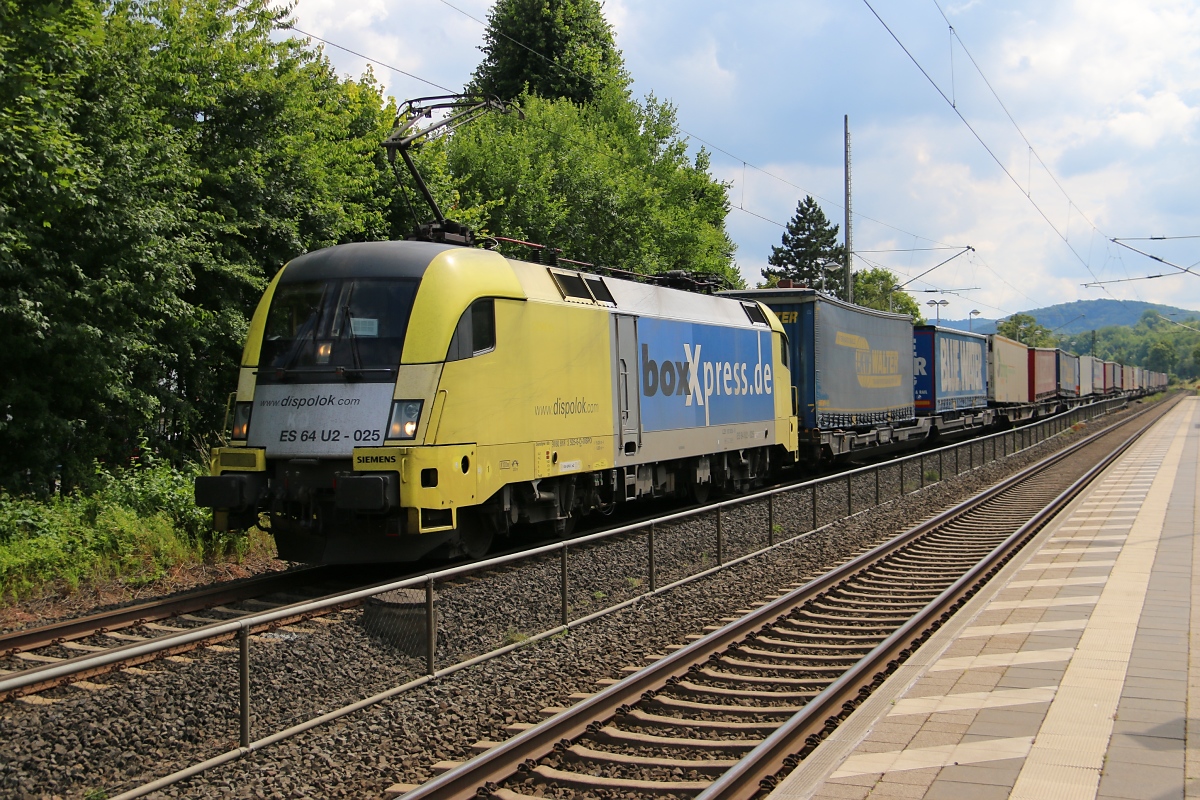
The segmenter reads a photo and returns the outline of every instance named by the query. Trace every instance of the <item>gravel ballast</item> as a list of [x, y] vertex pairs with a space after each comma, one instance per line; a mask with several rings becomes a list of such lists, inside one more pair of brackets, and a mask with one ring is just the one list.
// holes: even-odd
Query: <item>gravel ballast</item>
[[[474, 741], [507, 739], [506, 724], [539, 722], [541, 707], [570, 705], [569, 694], [596, 691], [598, 679], [622, 677], [621, 667], [637, 665], [747, 605], [828, 570], [1090, 432], [1128, 416], [1128, 411], [1099, 419], [1079, 433], [1058, 437], [1008, 458], [900, 497], [900, 470], [891, 466], [880, 474], [880, 497], [897, 499], [701, 579], [639, 601], [622, 610], [457, 673], [164, 790], [158, 797], [380, 796], [390, 784], [427, 781], [436, 761], [469, 759]], [[64, 687], [45, 693], [51, 704], [9, 702], [0, 710], [0, 793], [18, 797], [83, 796], [100, 789], [112, 796], [237, 745], [237, 649], [211, 647], [192, 656], [98, 678], [107, 689]], [[362, 628], [358, 609], [252, 637], [253, 737], [259, 737], [420, 676], [424, 670], [420, 630], [407, 631], [415, 640], [402, 647]], [[561, 572], [556, 555], [438, 587], [440, 638], [436, 665], [443, 667], [559, 625]], [[643, 534], [570, 549], [568, 578], [570, 615], [575, 619], [646, 591], [647, 543]], [[657, 530], [655, 548], [659, 586], [716, 563], [716, 524], [711, 514]], [[767, 544], [766, 502], [725, 512], [721, 555], [728, 561]], [[810, 526], [814, 509], [806, 491], [776, 500], [777, 540]], [[833, 482], [817, 492], [817, 517], [822, 524], [846, 515], [846, 482]], [[855, 512], [875, 502], [875, 480], [868, 476], [852, 481]], [[904, 470], [906, 487], [942, 468], [935, 456]], [[982, 460], [982, 443], [975, 442], [976, 463]]]

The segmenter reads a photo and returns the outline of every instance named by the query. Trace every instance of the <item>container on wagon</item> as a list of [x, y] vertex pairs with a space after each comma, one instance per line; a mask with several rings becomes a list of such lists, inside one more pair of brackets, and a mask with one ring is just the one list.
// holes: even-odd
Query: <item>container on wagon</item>
[[855, 306], [809, 289], [786, 288], [731, 292], [732, 296], [756, 300], [768, 306], [779, 318], [787, 334], [793, 384], [797, 393], [799, 425], [804, 429], [858, 428], [884, 425], [913, 419], [913, 327], [910, 317]]
[[1107, 393], [1108, 389], [1106, 382], [1106, 374], [1105, 362], [1097, 358], [1092, 358], [1092, 386], [1093, 394], [1100, 395]]
[[1028, 351], [1028, 360], [1029, 402], [1035, 402], [1054, 397], [1057, 390], [1057, 363], [1056, 350], [1052, 348], [1041, 348], [1031, 347]]
[[1079, 365], [1078, 396], [1082, 397], [1089, 396], [1094, 393], [1094, 384], [1093, 380], [1095, 359], [1090, 356], [1079, 356]]
[[913, 338], [914, 360], [914, 403], [917, 415], [933, 415], [986, 407], [988, 399], [987, 384], [987, 340], [985, 336], [929, 325], [914, 327]]
[[1121, 390], [1122, 385], [1121, 380], [1121, 366], [1115, 362], [1109, 361], [1104, 361], [1105, 377], [1105, 385], [1107, 393], [1115, 393]]
[[1055, 352], [1057, 363], [1057, 395], [1064, 397], [1077, 397], [1079, 392], [1079, 384], [1080, 366], [1079, 357], [1058, 348]]
[[996, 405], [1011, 405], [1028, 403], [1030, 399], [1029, 364], [1029, 348], [1021, 343], [997, 334], [988, 335], [988, 390], [989, 400]]

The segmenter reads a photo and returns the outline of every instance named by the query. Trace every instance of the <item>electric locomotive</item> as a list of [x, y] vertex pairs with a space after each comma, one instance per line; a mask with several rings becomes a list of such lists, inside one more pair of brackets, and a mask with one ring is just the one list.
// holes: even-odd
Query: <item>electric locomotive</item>
[[712, 491], [744, 491], [762, 480], [774, 465], [792, 462], [798, 446], [785, 333], [775, 315], [757, 302], [710, 296], [506, 258], [494, 251], [417, 240], [341, 244], [296, 258], [277, 272], [253, 316], [242, 358], [229, 443], [211, 450], [210, 475], [196, 480], [196, 503], [213, 509], [216, 528], [237, 530], [260, 524], [274, 535], [281, 559], [319, 563], [412, 561], [432, 553], [478, 557], [516, 525], [535, 525], [562, 536], [579, 516], [640, 498], [670, 496], [704, 498]]

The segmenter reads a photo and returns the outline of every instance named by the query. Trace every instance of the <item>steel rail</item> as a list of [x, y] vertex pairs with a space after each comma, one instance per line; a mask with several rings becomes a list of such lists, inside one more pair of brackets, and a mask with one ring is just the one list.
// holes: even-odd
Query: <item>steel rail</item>
[[[336, 607], [356, 604], [369, 597], [396, 589], [419, 588], [427, 584], [558, 552], [565, 546], [575, 547], [681, 520], [769, 499], [782, 494], [817, 488], [827, 483], [852, 481], [854, 477], [913, 460], [943, 454], [968, 443], [958, 442], [939, 448], [802, 482], [774, 487], [754, 493], [635, 522], [561, 542], [557, 542], [480, 561], [430, 572], [391, 582], [293, 604], [198, 628], [71, 659], [24, 671], [0, 680], [0, 701], [61, 683], [65, 678], [94, 676], [111, 670], [119, 665], [133, 665], [192, 649], [202, 643], [228, 640], [244, 630], [263, 630], [317, 614]], [[1123, 402], [1122, 398], [1118, 400], [1105, 400], [1075, 408], [1040, 422], [1047, 423], [1091, 407]], [[999, 432], [975, 439], [970, 443], [1011, 435], [1020, 428]], [[568, 621], [566, 627], [579, 621]]]
[[152, 601], [59, 621], [46, 625], [21, 629], [0, 635], [0, 656], [6, 656], [110, 631], [174, 617], [178, 615], [265, 594], [270, 594], [293, 588], [299, 583], [310, 582], [328, 571], [328, 567], [306, 567], [298, 569], [230, 581]]
[[[1089, 436], [1028, 467], [963, 502], [737, 620], [668, 655], [554, 717], [548, 719], [405, 794], [403, 800], [467, 800], [483, 789], [492, 791], [531, 760], [546, 756], [557, 743], [582, 736], [593, 722], [611, 718], [624, 707], [634, 703], [645, 694], [687, 674], [691, 667], [721, 652], [750, 633], [779, 620], [801, 605], [915, 540], [964, 516], [998, 495], [1040, 473], [1115, 431], [1112, 427]], [[1122, 427], [1157, 407], [1153, 407], [1117, 424]], [[1044, 521], [1049, 512], [1044, 510], [1034, 517]]]

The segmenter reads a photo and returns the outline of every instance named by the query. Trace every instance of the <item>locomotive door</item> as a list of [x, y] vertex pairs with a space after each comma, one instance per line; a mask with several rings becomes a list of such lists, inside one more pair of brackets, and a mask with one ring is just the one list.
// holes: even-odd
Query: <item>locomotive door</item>
[[640, 402], [638, 365], [637, 317], [625, 315], [615, 315], [617, 339], [617, 393], [620, 439], [620, 445], [623, 453], [630, 455], [635, 454], [641, 445]]

